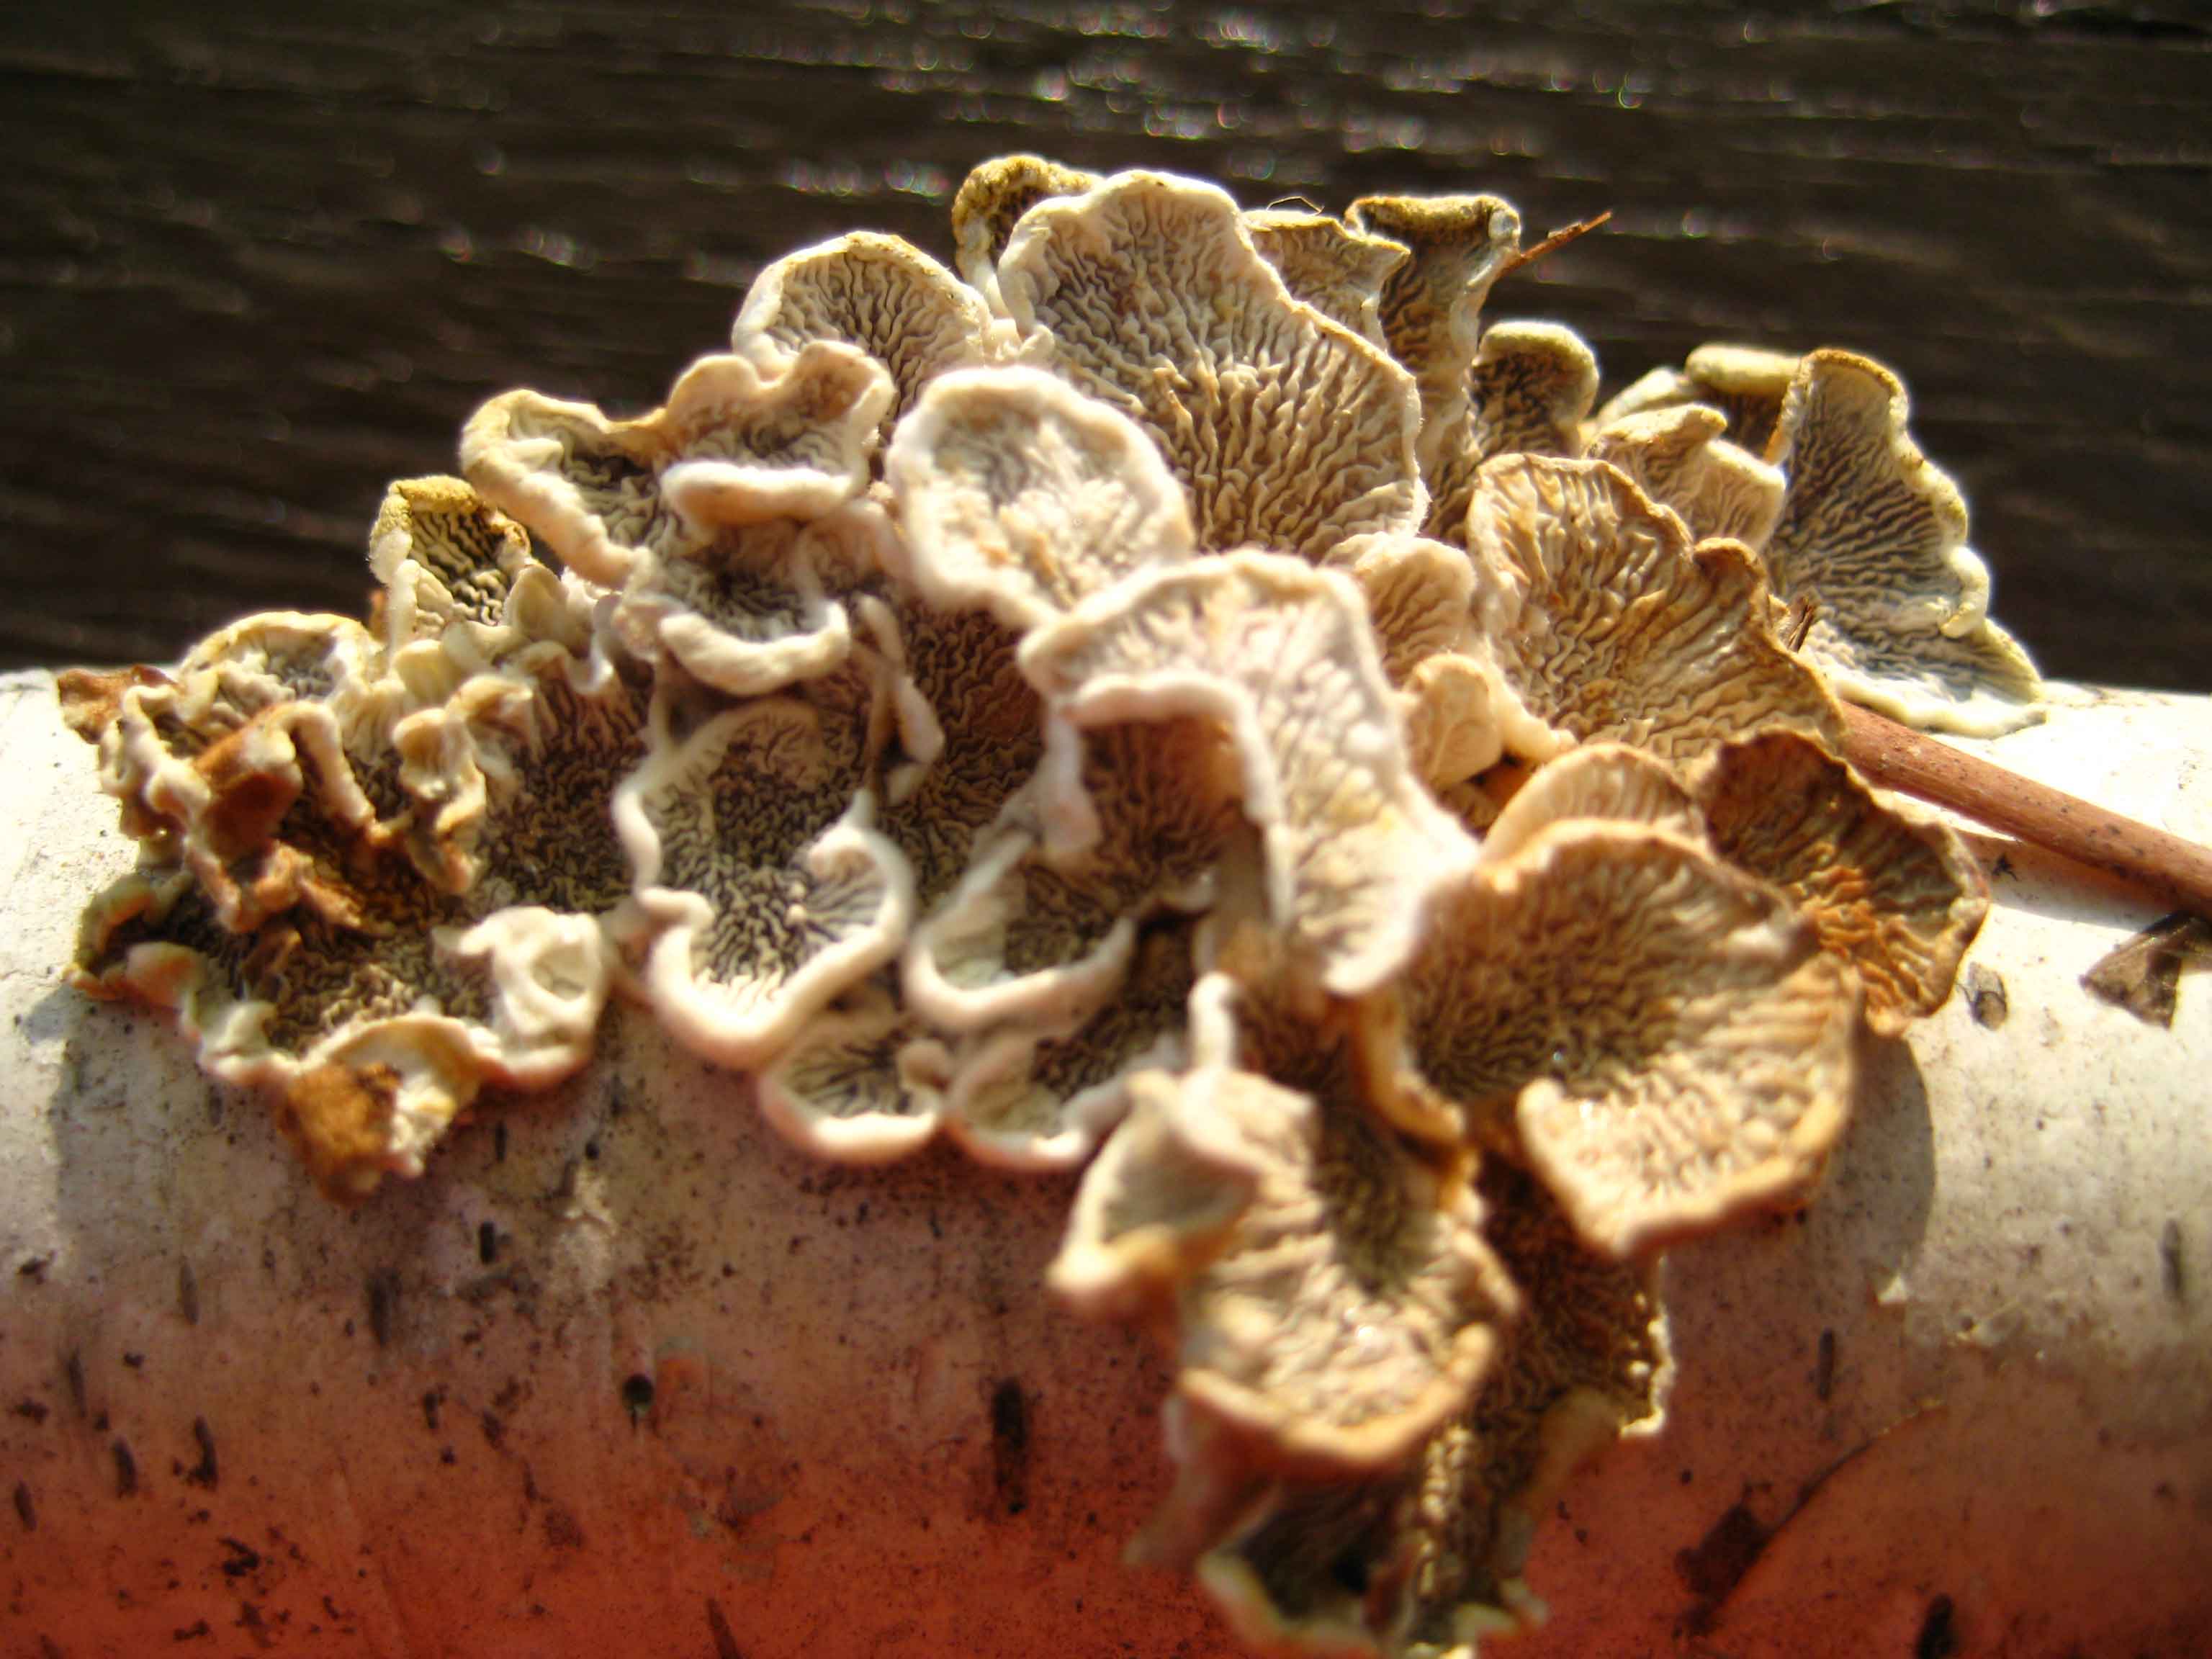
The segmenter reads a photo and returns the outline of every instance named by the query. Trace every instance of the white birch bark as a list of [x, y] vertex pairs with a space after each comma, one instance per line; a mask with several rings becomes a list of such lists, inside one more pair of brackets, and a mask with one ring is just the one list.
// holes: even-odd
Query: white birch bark
[[[489, 1103], [416, 1182], [394, 1182], [353, 1214], [315, 1195], [252, 1097], [206, 1084], [161, 1018], [89, 1001], [59, 981], [82, 901], [130, 861], [85, 748], [62, 731], [44, 675], [0, 680], [0, 744], [10, 775], [0, 869], [0, 1649], [11, 1655], [692, 1656], [1200, 1656], [1233, 1649], [1187, 1583], [1122, 1568], [1117, 1553], [1167, 1480], [1155, 1415], [1164, 1376], [1134, 1338], [1077, 1324], [1042, 1291], [1073, 1182], [991, 1173], [942, 1148], [890, 1170], [833, 1170], [790, 1152], [759, 1121], [747, 1081], [686, 1058], [633, 1008], [615, 1012], [590, 1071], [549, 1096]], [[1553, 1616], [1519, 1656], [2193, 1654], [2212, 1626], [2212, 976], [2184, 981], [2172, 1029], [2152, 1027], [2087, 995], [2079, 975], [2160, 907], [2052, 860], [2012, 849], [1962, 982], [1979, 990], [1871, 1055], [1872, 1086], [1812, 1212], [1680, 1252], [1668, 1273], [1681, 1372], [1665, 1434], [1618, 1449], [1576, 1479], [1540, 1534], [1527, 1577]], [[2212, 839], [2212, 700], [2095, 694], [1986, 749], [2020, 769], [2184, 835]]]

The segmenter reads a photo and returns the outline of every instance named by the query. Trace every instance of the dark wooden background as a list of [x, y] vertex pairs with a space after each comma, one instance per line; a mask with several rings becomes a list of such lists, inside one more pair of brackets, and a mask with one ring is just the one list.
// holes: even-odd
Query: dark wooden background
[[360, 606], [363, 532], [386, 477], [450, 468], [456, 427], [479, 400], [516, 383], [642, 409], [690, 357], [720, 345], [742, 289], [766, 259], [849, 228], [892, 229], [942, 255], [948, 197], [972, 161], [1019, 147], [1100, 170], [1142, 163], [1218, 178], [1252, 204], [1294, 195], [1334, 208], [1362, 191], [1494, 189], [1516, 198], [1534, 230], [1612, 208], [1613, 225], [1501, 289], [1496, 313], [1567, 320], [1598, 348], [1609, 389], [1707, 337], [1863, 349], [1897, 367], [1914, 390], [1923, 444], [1966, 483], [2004, 618], [2056, 674], [2211, 689], [2212, 4], [1961, 0], [1794, 7], [1598, 0], [1215, 6], [1104, 0], [605, 4], [552, 0], [426, 6], [321, 0], [315, 4], [11, 5], [0, 11], [0, 663], [158, 659], [244, 608]]

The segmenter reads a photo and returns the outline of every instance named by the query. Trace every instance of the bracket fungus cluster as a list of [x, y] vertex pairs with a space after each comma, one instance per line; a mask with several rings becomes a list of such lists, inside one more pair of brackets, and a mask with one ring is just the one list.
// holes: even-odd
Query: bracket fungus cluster
[[423, 1162], [484, 1089], [535, 1089], [583, 1065], [610, 996], [642, 1004], [681, 1045], [744, 1073], [779, 1130], [827, 1158], [884, 1161], [944, 1133], [990, 1164], [1081, 1173], [1050, 1286], [1078, 1312], [1154, 1328], [1171, 1357], [1173, 1488], [1140, 1551], [1194, 1571], [1249, 1640], [1317, 1650], [1449, 1656], [1541, 1612], [1519, 1574], [1547, 1495], [1580, 1457], [1662, 1422], [1672, 1370], [1656, 1265], [1665, 1245], [1808, 1197], [1850, 1109], [1863, 1042], [1939, 1005], [1986, 902], [1959, 838], [1871, 791], [1842, 759], [1842, 696], [1941, 729], [1984, 732], [2036, 717], [2033, 670], [1994, 623], [1956, 489], [1914, 447], [1895, 378], [1850, 353], [1707, 348], [1597, 407], [1595, 358], [1569, 329], [1483, 314], [1520, 250], [1518, 216], [1495, 197], [1366, 199], [1346, 214], [1244, 210], [1214, 186], [1150, 172], [1097, 177], [1022, 156], [979, 167], [953, 204], [957, 273], [893, 237], [853, 234], [767, 268], [738, 312], [731, 350], [698, 361], [641, 419], [515, 391], [469, 421], [458, 477], [394, 484], [371, 538], [372, 620], [271, 613], [215, 634], [175, 667], [65, 676], [63, 696], [144, 856], [88, 911], [75, 976], [88, 990], [172, 1008], [211, 1073], [265, 1089], [319, 1186], [347, 1200]]

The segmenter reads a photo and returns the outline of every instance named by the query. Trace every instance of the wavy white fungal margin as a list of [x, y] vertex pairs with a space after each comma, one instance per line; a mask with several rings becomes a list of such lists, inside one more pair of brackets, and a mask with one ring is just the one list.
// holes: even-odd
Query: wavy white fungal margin
[[984, 606], [1017, 630], [1048, 619], [1133, 569], [1188, 558], [1194, 543], [1182, 489], [1142, 428], [1113, 409], [1039, 369], [1012, 368], [954, 372], [933, 382], [896, 432], [885, 458], [885, 473], [908, 544], [911, 577], [928, 603], [945, 611]]
[[494, 913], [451, 936], [446, 947], [459, 962], [481, 965], [489, 980], [492, 1002], [488, 1023], [497, 1041], [502, 1081], [518, 1088], [544, 1088], [575, 1070], [589, 1055], [592, 1036], [613, 982], [613, 955], [600, 920], [534, 905], [517, 905]]
[[1595, 422], [1602, 427], [1634, 414], [1694, 404], [1711, 407], [1723, 415], [1727, 439], [1754, 456], [1767, 456], [1784, 397], [1802, 361], [1799, 354], [1729, 343], [1708, 343], [1691, 350], [1681, 368], [1655, 368], [1607, 401], [1595, 414]]
[[787, 256], [765, 267], [749, 290], [732, 326], [732, 351], [766, 369], [781, 372], [816, 341], [833, 341], [855, 348], [884, 366], [896, 392], [882, 418], [893, 421], [910, 409], [934, 375], [982, 360], [990, 315], [982, 296], [926, 254], [896, 236], [866, 232], [851, 234]]
[[843, 343], [815, 340], [775, 369], [732, 354], [702, 358], [680, 377], [664, 407], [635, 420], [611, 420], [594, 406], [520, 391], [505, 393], [478, 410], [464, 428], [460, 453], [465, 476], [486, 499], [527, 526], [574, 569], [602, 586], [621, 587], [643, 556], [679, 556], [719, 526], [740, 526], [780, 517], [806, 518], [828, 511], [866, 488], [878, 429], [896, 394], [887, 372], [862, 352]]
[[557, 574], [534, 556], [525, 527], [496, 509], [459, 477], [429, 477], [397, 481], [389, 486], [369, 535], [368, 565], [383, 589], [382, 636], [386, 666], [417, 702], [441, 702], [470, 674], [485, 672], [514, 652], [540, 640], [556, 638], [574, 655], [588, 653], [589, 623]]
[[1596, 429], [1585, 453], [1588, 458], [1613, 464], [1656, 501], [1682, 517], [1696, 540], [1721, 538], [1739, 541], [1758, 551], [1764, 548], [1780, 515], [1788, 482], [1780, 470], [1726, 439], [1727, 418], [1721, 411], [1703, 404], [1681, 404], [1623, 415]]
[[903, 988], [909, 1004], [942, 1030], [967, 1034], [1014, 1022], [1041, 1029], [1073, 1028], [1120, 992], [1142, 927], [1158, 914], [1202, 912], [1213, 900], [1215, 867], [1237, 832], [1239, 779], [1236, 758], [1213, 721], [1188, 719], [1121, 724], [1081, 733], [1056, 720], [1048, 729], [1046, 758], [993, 837], [978, 851], [964, 878], [918, 927], [903, 960]]
[[914, 917], [913, 874], [899, 849], [875, 830], [873, 794], [863, 785], [855, 740], [821, 711], [790, 699], [758, 699], [714, 716], [680, 738], [660, 728], [644, 763], [615, 792], [614, 822], [635, 866], [638, 908], [656, 930], [641, 979], [658, 1016], [685, 1046], [720, 1064], [750, 1069], [766, 1062], [836, 997], [895, 956]]
[[1401, 986], [1401, 1044], [1389, 1063], [1407, 1065], [1459, 1118], [1462, 1133], [1505, 1150], [1542, 1178], [1590, 1249], [1619, 1260], [1807, 1194], [1844, 1124], [1856, 1079], [1860, 987], [1776, 889], [1731, 868], [1705, 847], [1642, 823], [1572, 819], [1542, 830], [1510, 857], [1486, 866], [1445, 901]]
[[1130, 1114], [1086, 1172], [1048, 1283], [1079, 1310], [1093, 1316], [1158, 1310], [1176, 1329], [1176, 1395], [1189, 1409], [1229, 1429], [1255, 1466], [1277, 1472], [1388, 1469], [1466, 1404], [1483, 1379], [1519, 1299], [1481, 1236], [1482, 1210], [1462, 1168], [1432, 1164], [1370, 1113], [1343, 1098], [1310, 1095], [1249, 1072], [1201, 1064], [1178, 1075], [1149, 1071], [1129, 1080]]
[[1210, 550], [1261, 545], [1319, 560], [1338, 542], [1363, 532], [1417, 529], [1426, 502], [1415, 455], [1421, 404], [1411, 377], [1382, 350], [1297, 300], [1256, 246], [1234, 201], [1217, 187], [1167, 175], [1127, 172], [1078, 197], [1041, 200], [1020, 218], [998, 269], [1003, 304], [1018, 329], [1077, 390], [1108, 404], [1147, 430], [1188, 491], [1199, 545]]
[[951, 1066], [951, 1051], [901, 1006], [891, 985], [870, 980], [812, 1018], [760, 1076], [759, 1097], [763, 1115], [788, 1141], [809, 1152], [839, 1163], [866, 1164], [889, 1162], [916, 1152], [937, 1134], [944, 1121], [945, 1094]]
[[763, 696], [833, 672], [846, 662], [854, 646], [849, 600], [863, 584], [879, 580], [893, 553], [896, 534], [883, 507], [871, 499], [850, 500], [807, 520], [782, 518], [725, 529], [677, 555], [641, 558], [612, 609], [612, 624], [630, 648], [648, 663], [671, 660], [702, 684], [734, 696]]
[[1467, 519], [1476, 474], [1486, 461], [1504, 455], [1580, 456], [1583, 429], [1598, 385], [1598, 367], [1594, 352], [1571, 329], [1547, 322], [1503, 320], [1486, 329], [1467, 378], [1467, 403], [1459, 432], [1437, 457], [1427, 471], [1431, 498], [1428, 523], [1430, 533], [1465, 544], [1470, 534]]
[[1068, 720], [1081, 728], [1196, 714], [1221, 721], [1235, 745], [1243, 781], [1243, 811], [1261, 833], [1267, 907], [1275, 921], [1291, 931], [1331, 991], [1350, 996], [1378, 986], [1399, 969], [1419, 937], [1430, 896], [1474, 865], [1475, 843], [1426, 793], [1408, 762], [1392, 694], [1358, 590], [1346, 576], [1280, 556], [1246, 552], [1134, 575], [1028, 636], [1020, 652], [1024, 672]]
[[1842, 696], [1915, 726], [1972, 736], [1992, 737], [2040, 719], [2041, 682], [2024, 650], [1987, 616], [1990, 584], [1987, 566], [1966, 544], [1967, 510], [1955, 483], [1923, 456], [1906, 431], [1910, 404], [1902, 383], [1881, 364], [1842, 350], [1816, 350], [1800, 362], [1784, 402], [1768, 458], [1789, 477], [1788, 495], [1763, 553], [1778, 595], [1785, 604], [1809, 603], [1813, 619], [1804, 649]]
[[1520, 249], [1521, 221], [1516, 210], [1499, 198], [1480, 196], [1367, 197], [1353, 202], [1346, 216], [1354, 231], [1401, 243], [1410, 253], [1386, 281], [1379, 310], [1389, 350], [1416, 377], [1423, 413], [1420, 459], [1425, 475], [1431, 472], [1462, 435], [1468, 405], [1468, 376], [1479, 347], [1481, 308], [1492, 286]]
[[1340, 219], [1311, 211], [1270, 209], [1247, 212], [1243, 220], [1257, 249], [1278, 270], [1292, 295], [1378, 347], [1389, 347], [1380, 313], [1385, 284], [1409, 258], [1409, 250], [1392, 240], [1357, 230]]
[[1602, 462], [1512, 455], [1488, 463], [1477, 477], [1468, 524], [1476, 576], [1476, 658], [1498, 677], [1507, 746], [1528, 758], [1547, 758], [1575, 741], [1626, 741], [1670, 761], [1686, 760], [1766, 724], [1786, 725], [1839, 742], [1840, 715], [1818, 674], [1775, 639], [1765, 580], [1749, 550], [1727, 541], [1692, 544], [1681, 520], [1648, 499], [1625, 475]]
[[1181, 1067], [1185, 1059], [1184, 1010], [1194, 977], [1191, 924], [1175, 920], [1138, 932], [1112, 993], [1086, 1016], [1057, 1025], [1006, 1026], [963, 1046], [947, 1099], [949, 1132], [981, 1161], [1016, 1169], [1050, 1170], [1079, 1168], [1125, 1115], [1130, 1079], [1146, 1069]]
[[1923, 810], [1892, 803], [1871, 790], [1845, 763], [1798, 733], [1774, 731], [1722, 747], [1692, 779], [1712, 845], [1731, 862], [1784, 892], [1813, 925], [1825, 950], [1852, 967], [1864, 989], [1867, 1025], [1880, 1036], [1898, 1036], [1913, 1019], [1933, 1013], [1948, 998], [1957, 969], [1989, 909], [1989, 884], [1977, 858], [1957, 832]]
[[1519, 852], [1545, 830], [1566, 822], [1591, 821], [1638, 823], [1696, 842], [1704, 837], [1706, 827], [1695, 801], [1674, 769], [1640, 750], [1617, 743], [1592, 743], [1580, 746], [1538, 768], [1486, 830], [1481, 850], [1485, 864], [1495, 864]]
[[1041, 202], [1055, 198], [1083, 195], [1099, 184], [1098, 177], [1032, 155], [1020, 154], [987, 160], [970, 171], [953, 198], [950, 216], [959, 274], [1001, 316], [1003, 313], [997, 266], [1023, 214]]

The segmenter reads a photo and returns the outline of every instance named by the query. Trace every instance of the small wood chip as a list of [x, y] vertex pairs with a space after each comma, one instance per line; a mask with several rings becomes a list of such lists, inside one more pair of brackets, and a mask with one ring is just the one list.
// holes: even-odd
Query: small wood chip
[[2095, 995], [2149, 1024], [2170, 1027], [2177, 1005], [2179, 980], [2189, 968], [2212, 966], [2212, 924], [2201, 916], [2179, 912], [2160, 920], [2105, 956], [2082, 978], [2082, 985]]

